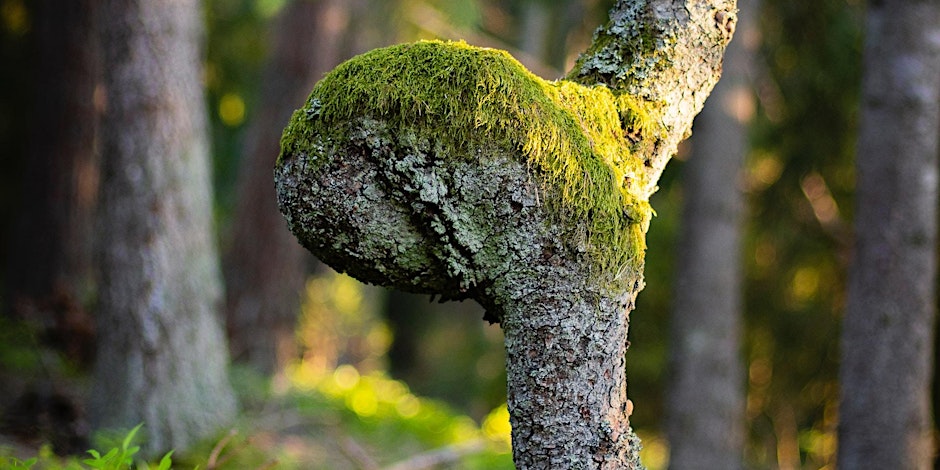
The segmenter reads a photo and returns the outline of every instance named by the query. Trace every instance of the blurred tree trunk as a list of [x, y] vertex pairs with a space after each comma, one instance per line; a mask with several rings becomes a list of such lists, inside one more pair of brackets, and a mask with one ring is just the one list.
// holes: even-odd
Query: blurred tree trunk
[[98, 55], [94, 24], [97, 3], [90, 0], [79, 0], [62, 3], [56, 0], [41, 0], [36, 6], [37, 52], [39, 69], [34, 119], [20, 213], [14, 228], [6, 274], [7, 299], [14, 314], [44, 323], [54, 328], [57, 342], [63, 345], [71, 358], [89, 360], [93, 348], [90, 319], [84, 311], [93, 293], [91, 231], [97, 190], [98, 170], [95, 152], [97, 117], [93, 96], [99, 77]]
[[102, 123], [102, 188], [99, 219], [100, 277], [98, 353], [90, 406], [91, 421], [96, 428], [130, 427], [144, 422], [147, 453], [185, 449], [232, 421], [237, 406], [227, 376], [226, 344], [217, 311], [222, 292], [212, 221], [207, 128], [201, 80], [203, 27], [200, 3], [195, 0], [111, 0], [101, 5], [107, 106]]
[[739, 185], [744, 158], [748, 150], [747, 125], [754, 108], [749, 66], [754, 51], [748, 48], [747, 39], [754, 37], [757, 0], [738, 0], [739, 13], [736, 37], [727, 47], [722, 76], [693, 126], [693, 153], [683, 169], [683, 208], [670, 334], [670, 370], [666, 404], [666, 427], [670, 449], [670, 467], [678, 469], [700, 468], [733, 469], [742, 467], [744, 435], [744, 367], [741, 357], [742, 310], [741, 251], [744, 198]]
[[[583, 1], [560, 2], [547, 2], [543, 0], [523, 0], [521, 7], [521, 14], [519, 19], [518, 44], [519, 49], [534, 58], [544, 63], [546, 69], [565, 70], [568, 66], [567, 62], [569, 50], [568, 46], [569, 32], [579, 24], [585, 13], [585, 6]], [[542, 77], [551, 79], [556, 77]]]
[[936, 303], [937, 183], [938, 133], [940, 126], [940, 5], [936, 2], [889, 0], [869, 3], [867, 12], [860, 127], [856, 165], [857, 173], [855, 239], [842, 338], [841, 393], [838, 461], [841, 468], [878, 468], [921, 469], [930, 468], [934, 451], [929, 396], [933, 356]]
[[522, 3], [519, 21], [518, 48], [537, 60], [544, 60], [547, 55], [547, 44], [549, 37], [551, 14], [549, 5], [539, 0], [527, 0]]
[[389, 290], [384, 308], [384, 315], [389, 324], [392, 334], [392, 340], [387, 354], [389, 362], [389, 371], [392, 377], [408, 383], [411, 388], [417, 391], [421, 388], [415, 386], [419, 383], [427, 380], [419, 352], [421, 348], [421, 339], [427, 335], [431, 325], [428, 316], [438, 312], [427, 307], [430, 303], [427, 296], [403, 292], [396, 290]]
[[[290, 233], [278, 211], [272, 182], [274, 162], [278, 154], [281, 131], [294, 109], [305, 97], [316, 80], [341, 60], [343, 38], [349, 19], [348, 4], [342, 0], [299, 0], [287, 3], [272, 25], [270, 56], [263, 73], [260, 108], [247, 131], [245, 150], [240, 168], [231, 243], [224, 256], [227, 329], [233, 358], [266, 373], [273, 373], [297, 354], [294, 333], [300, 308], [301, 295], [311, 258]], [[313, 51], [306, 48], [307, 43], [317, 45]]]

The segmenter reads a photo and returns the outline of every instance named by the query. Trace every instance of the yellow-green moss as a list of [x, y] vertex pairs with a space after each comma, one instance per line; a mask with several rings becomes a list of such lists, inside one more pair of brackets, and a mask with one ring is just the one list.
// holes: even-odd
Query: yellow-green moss
[[309, 152], [319, 143], [342, 140], [349, 121], [361, 117], [373, 117], [387, 122], [391, 129], [419, 130], [430, 140], [443, 146], [445, 156], [474, 155], [469, 150], [494, 143], [523, 154], [529, 165], [559, 197], [548, 201], [570, 216], [588, 223], [588, 243], [604, 267], [615, 270], [642, 262], [646, 232], [651, 212], [648, 202], [637, 197], [637, 188], [645, 185], [642, 161], [631, 153], [638, 141], [652, 142], [662, 134], [661, 125], [648, 106], [624, 94], [616, 94], [604, 86], [587, 87], [570, 81], [547, 81], [535, 76], [504, 51], [473, 47], [463, 42], [424, 41], [374, 50], [341, 64], [316, 85], [304, 107], [296, 111], [282, 138], [281, 160], [299, 152]]

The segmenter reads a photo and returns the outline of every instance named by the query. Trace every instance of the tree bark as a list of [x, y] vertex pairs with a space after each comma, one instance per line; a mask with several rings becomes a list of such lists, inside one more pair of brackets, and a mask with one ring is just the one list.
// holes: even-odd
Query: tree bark
[[[734, 28], [734, 1], [619, 1], [611, 13], [611, 21], [598, 32], [594, 44], [568, 77], [579, 84], [545, 84], [522, 72], [510, 72], [490, 82], [485, 77], [494, 69], [470, 65], [476, 60], [515, 70], [500, 53], [458, 44], [419, 44], [389, 48], [349, 62], [316, 88], [305, 106], [296, 112], [285, 134], [276, 172], [279, 205], [296, 237], [323, 261], [362, 280], [414, 292], [477, 300], [505, 330], [509, 396], [515, 464], [520, 468], [639, 468], [638, 441], [629, 426], [624, 359], [629, 312], [642, 285], [643, 235], [648, 218], [641, 207], [653, 191], [663, 166], [689, 131], [693, 119], [719, 75], [721, 55]], [[642, 136], [628, 122], [618, 121], [626, 136], [614, 137], [628, 167], [638, 161], [636, 173], [620, 174], [614, 163], [597, 173], [587, 167], [595, 154], [577, 152], [577, 170], [553, 180], [552, 168], [524, 153], [545, 140], [506, 143], [505, 133], [522, 127], [537, 134], [545, 123], [513, 122], [553, 111], [532, 90], [548, 93], [568, 85], [592, 96], [628, 96], [655, 106], [656, 119]], [[577, 205], [605, 197], [605, 190], [624, 197], [614, 220], [602, 218], [603, 206], [585, 211]], [[503, 125], [487, 127], [484, 119], [493, 101], [505, 98], [510, 116]], [[446, 104], [452, 95], [485, 109], [471, 119]], [[622, 244], [629, 256], [613, 264], [598, 260]], [[384, 75], [356, 90], [359, 71]], [[599, 194], [578, 193], [574, 186], [598, 181]], [[612, 230], [609, 246], [591, 238], [594, 230]], [[592, 110], [576, 116], [588, 122], [600, 117]], [[357, 100], [350, 110], [336, 108], [348, 97]], [[591, 124], [580, 121], [580, 132], [591, 133]], [[562, 127], [570, 113], [550, 124]], [[542, 157], [563, 159], [572, 155], [558, 153]], [[433, 126], [445, 126], [448, 132], [436, 133]], [[439, 95], [423, 96], [431, 86]], [[596, 224], [609, 222], [623, 231]], [[627, 137], [644, 142], [626, 145]], [[585, 136], [585, 142], [604, 144]], [[589, 95], [566, 96], [578, 100]]]
[[733, 469], [742, 467], [744, 438], [744, 366], [741, 357], [742, 310], [741, 259], [744, 199], [739, 183], [745, 156], [749, 148], [747, 136], [747, 100], [752, 100], [750, 69], [751, 53], [744, 42], [748, 37], [743, 28], [755, 28], [757, 1], [739, 0], [738, 33], [726, 50], [723, 74], [694, 125], [693, 153], [683, 169], [683, 207], [670, 333], [670, 373], [666, 404], [666, 427], [670, 450], [670, 467], [678, 469], [699, 468]]
[[[301, 101], [315, 81], [339, 62], [342, 42], [348, 20], [345, 2], [337, 0], [291, 1], [279, 14], [270, 31], [272, 37], [271, 58], [264, 68], [261, 94], [263, 101], [247, 132], [245, 150], [240, 169], [231, 243], [224, 255], [227, 327], [232, 357], [268, 374], [276, 372], [297, 354], [294, 335], [309, 260], [304, 251], [287, 229], [278, 211], [270, 171], [277, 156], [282, 123], [288, 120], [297, 102]], [[317, 49], [313, 54], [297, 44], [317, 44]]]
[[940, 8], [936, 2], [913, 1], [879, 1], [868, 4], [863, 65], [862, 105], [857, 158], [855, 243], [849, 277], [847, 307], [842, 336], [841, 393], [838, 460], [841, 468], [927, 469], [932, 466], [933, 446], [929, 399], [934, 345], [933, 335], [936, 311], [937, 180], [938, 134], [940, 126]]
[[95, 428], [129, 427], [145, 423], [147, 455], [173, 449], [182, 451], [229, 422], [235, 414], [235, 401], [227, 376], [226, 346], [217, 311], [221, 293], [219, 266], [213, 237], [207, 135], [201, 83], [202, 18], [198, 1], [121, 0], [104, 3], [102, 27], [106, 69], [107, 108], [102, 125], [102, 165], [103, 177], [100, 213], [100, 254], [99, 341], [90, 411]]
[[625, 364], [629, 316], [641, 283], [638, 274], [633, 288], [622, 291], [599, 289], [594, 280], [584, 276], [584, 266], [564, 265], [539, 272], [535, 279], [520, 280], [518, 286], [535, 293], [506, 302], [507, 313], [503, 323], [507, 356], [508, 402], [511, 418], [514, 460], [518, 468], [599, 468], [612, 469], [640, 467], [638, 438], [630, 429]]

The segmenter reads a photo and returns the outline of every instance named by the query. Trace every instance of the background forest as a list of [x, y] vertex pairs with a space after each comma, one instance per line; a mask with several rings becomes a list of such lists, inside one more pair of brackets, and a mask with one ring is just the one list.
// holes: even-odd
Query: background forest
[[[472, 44], [507, 49], [540, 77], [557, 78], [570, 68], [613, 2], [605, 0], [296, 0], [208, 0], [203, 3], [207, 32], [203, 81], [210, 124], [214, 222], [226, 292], [223, 310], [233, 366], [232, 381], [243, 410], [234, 434], [212, 437], [173, 458], [207, 468], [263, 466], [276, 460], [287, 468], [385, 468], [421, 468], [416, 459], [468, 468], [510, 468], [502, 339], [499, 327], [486, 324], [476, 303], [430, 303], [427, 298], [366, 286], [329, 270], [298, 247], [274, 208], [271, 170], [281, 130], [318, 78], [341, 61], [372, 48], [424, 38], [462, 39]], [[743, 373], [739, 384], [745, 396], [746, 468], [832, 468], [836, 450], [840, 318], [844, 312], [855, 178], [854, 166], [864, 9], [859, 0], [755, 0], [738, 2], [749, 13], [734, 37], [747, 64], [726, 101], [746, 133], [746, 152], [740, 174], [726, 177], [745, 197], [740, 246]], [[96, 84], [100, 66], [75, 65], [96, 47], [89, 23], [67, 26], [43, 8], [58, 8], [55, 1], [0, 0], [0, 150], [0, 262], [3, 266], [0, 319], [0, 455], [33, 456], [45, 442], [57, 452], [80, 453], [94, 445], [83, 406], [90, 386], [96, 332], [109, 327], [94, 322], [97, 297], [93, 245], [102, 236], [94, 221], [98, 187], [95, 117], [104, 105]], [[666, 170], [652, 204], [657, 214], [649, 228], [645, 288], [632, 315], [627, 359], [629, 394], [636, 406], [631, 420], [644, 442], [643, 459], [650, 468], [665, 468], [670, 455], [664, 424], [671, 345], [670, 314], [674, 306], [686, 162], [705, 150], [693, 135]], [[82, 148], [55, 147], [48, 134], [63, 118], [49, 109], [71, 114], [69, 131]], [[45, 92], [65, 75], [83, 96], [72, 100]], [[54, 151], [75, 155], [69, 161], [45, 157]]]

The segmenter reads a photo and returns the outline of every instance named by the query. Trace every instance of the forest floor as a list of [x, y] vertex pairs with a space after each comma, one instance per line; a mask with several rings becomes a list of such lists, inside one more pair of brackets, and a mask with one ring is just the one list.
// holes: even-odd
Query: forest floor
[[[439, 402], [413, 395], [404, 384], [379, 374], [361, 375], [349, 365], [314, 378], [302, 373], [284, 374], [273, 381], [242, 368], [233, 368], [231, 377], [243, 410], [233, 425], [216, 436], [173, 455], [173, 468], [228, 469], [285, 469], [388, 470], [446, 468], [513, 469], [508, 442], [508, 414], [497, 409], [482, 425]], [[87, 450], [97, 448], [102, 454], [121, 441], [120, 436], [110, 438], [92, 435], [84, 407], [90, 383], [88, 373], [62, 361], [56, 352], [41, 346], [26, 333], [3, 328], [0, 340], [13, 339], [0, 345], [0, 468], [6, 456], [23, 460], [39, 455], [42, 468], [66, 468], [88, 457]], [[146, 424], [140, 435], [146, 435]]]

